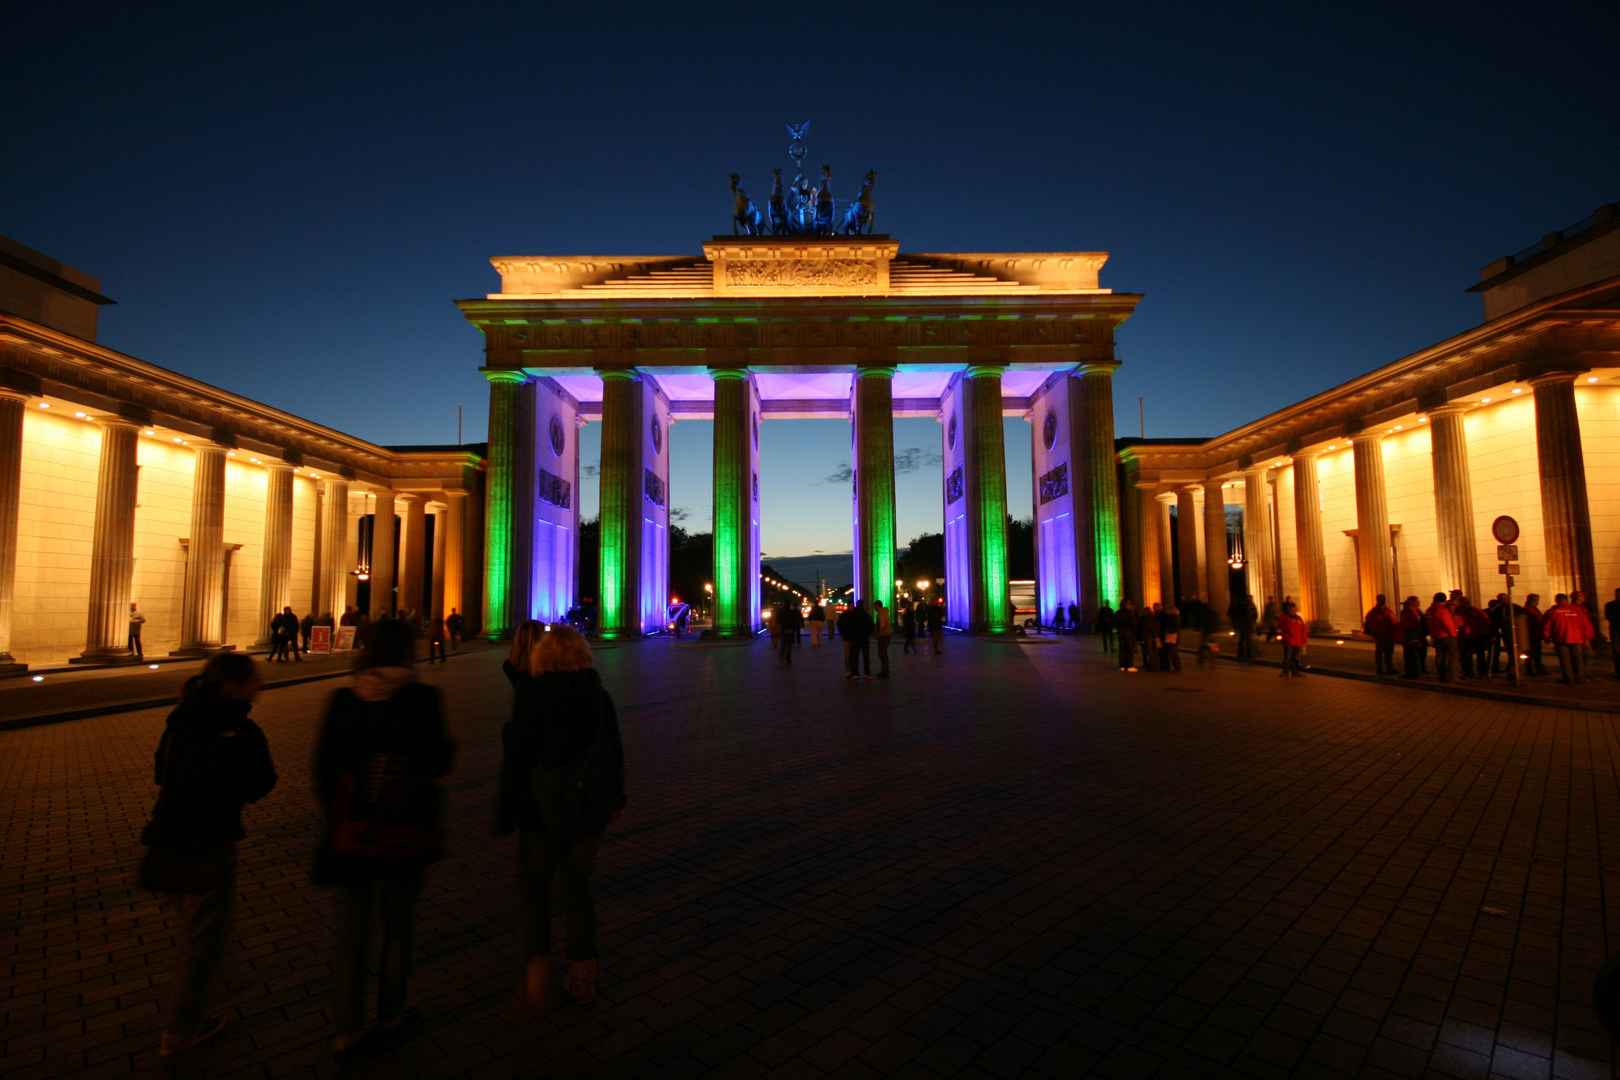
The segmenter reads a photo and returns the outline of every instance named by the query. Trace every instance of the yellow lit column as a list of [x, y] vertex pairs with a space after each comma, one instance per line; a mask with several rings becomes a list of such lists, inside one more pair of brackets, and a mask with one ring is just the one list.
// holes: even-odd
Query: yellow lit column
[[201, 655], [218, 651], [222, 645], [221, 613], [224, 550], [223, 531], [226, 446], [211, 443], [194, 444], [194, 468], [189, 539], [185, 569], [181, 617], [181, 643], [176, 655]]
[[394, 610], [395, 562], [395, 493], [390, 490], [380, 490], [375, 493], [370, 571], [370, 616], [373, 620], [392, 614]]
[[1212, 479], [1203, 483], [1204, 501], [1204, 524], [1206, 591], [1205, 600], [1214, 611], [1217, 624], [1223, 627], [1229, 624], [1228, 609], [1230, 605], [1230, 557], [1223, 488], [1220, 480]]
[[26, 666], [15, 662], [10, 651], [11, 643], [17, 557], [17, 542], [20, 519], [20, 478], [23, 447], [22, 436], [24, 410], [28, 399], [25, 394], [0, 388], [0, 675], [11, 675], [26, 671]]
[[[446, 492], [447, 506], [440, 519], [445, 538], [444, 573], [444, 594], [440, 608], [447, 617], [452, 610], [467, 616], [464, 587], [466, 554], [466, 523], [469, 501], [466, 491], [453, 490]], [[468, 616], [469, 626], [472, 619]]]
[[358, 598], [359, 580], [355, 572], [362, 564], [362, 524], [366, 509], [366, 498], [364, 494], [351, 489], [347, 500], [343, 568], [344, 593], [342, 610], [334, 609], [334, 615], [339, 616], [353, 609], [358, 610]]
[[315, 614], [319, 617], [332, 614], [335, 628], [337, 618], [344, 613], [344, 605], [347, 595], [348, 566], [345, 559], [348, 515], [348, 481], [340, 479], [322, 479], [321, 483], [325, 511], [321, 523], [321, 569], [319, 601]]
[[102, 663], [131, 662], [134, 658], [128, 647], [128, 617], [132, 586], [135, 512], [137, 492], [137, 425], [120, 417], [100, 417], [102, 429], [100, 462], [98, 472], [97, 505], [92, 548], [87, 645], [80, 661]]
[[1328, 604], [1328, 588], [1318, 476], [1318, 451], [1303, 450], [1293, 453], [1293, 470], [1296, 546], [1299, 568], [1299, 614], [1312, 632], [1327, 633], [1332, 627]]
[[[1196, 486], [1188, 485], [1176, 490], [1176, 544], [1179, 567], [1176, 602], [1201, 596], [1198, 516], [1195, 500]], [[1170, 598], [1166, 598], [1166, 607], [1170, 606]]]
[[446, 575], [447, 531], [445, 524], [448, 515], [440, 503], [440, 509], [434, 512], [433, 517], [434, 522], [431, 573], [431, 595], [426, 613], [428, 617], [441, 617], [448, 612], [444, 605], [446, 589]]
[[1175, 550], [1171, 530], [1170, 509], [1177, 497], [1172, 493], [1155, 494], [1153, 502], [1154, 524], [1158, 539], [1157, 545], [1159, 573], [1157, 595], [1143, 597], [1143, 604], [1149, 607], [1154, 600], [1168, 605], [1174, 600], [1176, 585], [1174, 566]]
[[1273, 550], [1269, 492], [1270, 487], [1269, 472], [1265, 467], [1253, 467], [1244, 471], [1245, 492], [1242, 536], [1247, 588], [1258, 610], [1263, 608], [1275, 588], [1275, 555]]
[[401, 610], [422, 613], [424, 607], [423, 584], [427, 567], [425, 547], [426, 532], [425, 501], [419, 494], [403, 494], [397, 497], [403, 503], [399, 582], [399, 606]]
[[[1482, 602], [1470, 480], [1464, 421], [1467, 405], [1451, 404], [1428, 410], [1441, 586], [1444, 590], [1460, 589], [1473, 601]], [[1390, 597], [1393, 606], [1397, 598]]]
[[1574, 395], [1575, 379], [1584, 372], [1556, 372], [1529, 379], [1534, 391], [1538, 463], [1549, 589], [1552, 593], [1585, 591], [1594, 626], [1602, 630], [1603, 624], [1598, 615], [1595, 563], [1583, 449]]
[[266, 467], [267, 479], [261, 571], [260, 610], [258, 634], [254, 644], [263, 646], [271, 643], [270, 623], [291, 601], [293, 498], [293, 466], [283, 462], [269, 462]]
[[1361, 595], [1361, 612], [1356, 613], [1358, 626], [1361, 614], [1372, 608], [1377, 595], [1393, 596], [1393, 567], [1381, 433], [1365, 432], [1352, 437], [1356, 496], [1358, 569]]

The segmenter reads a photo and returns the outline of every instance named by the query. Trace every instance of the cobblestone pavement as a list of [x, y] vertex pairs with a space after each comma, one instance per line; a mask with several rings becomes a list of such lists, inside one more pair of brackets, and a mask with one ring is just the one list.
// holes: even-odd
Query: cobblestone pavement
[[[1612, 1076], [1613, 1050], [1588, 1008], [1591, 978], [1619, 936], [1606, 920], [1606, 889], [1620, 885], [1620, 754], [1611, 717], [1224, 665], [1174, 676], [1129, 675], [1076, 643], [1024, 645], [949, 639], [945, 656], [894, 657], [894, 679], [844, 682], [835, 647], [807, 648], [784, 670], [766, 648], [682, 649], [662, 639], [602, 652], [598, 662], [620, 705], [630, 769], [630, 811], [598, 860], [602, 974], [595, 1006], [558, 1005], [526, 1024], [506, 1019], [519, 968], [514, 842], [487, 838], [508, 689], [491, 650], [422, 673], [448, 691], [461, 756], [448, 784], [452, 856], [431, 870], [421, 903], [412, 996], [426, 1013], [418, 1036], [365, 1071], [379, 1076], [938, 1077]], [[149, 767], [165, 711], [152, 709], [0, 734], [0, 1073], [9, 1079], [161, 1073], [156, 1060], [160, 1002], [174, 958], [172, 915], [131, 885], [138, 831], [154, 796]], [[224, 970], [231, 1025], [215, 1043], [181, 1058], [179, 1076], [329, 1075], [330, 896], [307, 885], [317, 815], [306, 774], [319, 707], [329, 681], [266, 691], [255, 710], [280, 765], [282, 786], [246, 814], [237, 926]]]

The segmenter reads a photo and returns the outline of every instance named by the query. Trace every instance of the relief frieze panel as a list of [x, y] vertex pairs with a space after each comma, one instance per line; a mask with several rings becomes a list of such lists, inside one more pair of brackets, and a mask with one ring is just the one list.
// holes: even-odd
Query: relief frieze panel
[[878, 284], [879, 268], [876, 263], [868, 260], [842, 259], [782, 259], [765, 261], [729, 262], [725, 264], [726, 284], [732, 287], [800, 287], [804, 288], [849, 287]]

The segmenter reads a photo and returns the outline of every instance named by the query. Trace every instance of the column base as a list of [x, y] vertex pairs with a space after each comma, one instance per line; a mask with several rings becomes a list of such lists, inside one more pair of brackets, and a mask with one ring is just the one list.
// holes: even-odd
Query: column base
[[186, 647], [172, 651], [169, 656], [175, 658], [206, 658], [222, 652], [228, 652], [235, 651], [235, 645], [223, 644], [221, 645], [198, 645]]
[[601, 641], [621, 641], [636, 640], [643, 636], [639, 632], [632, 630], [599, 630], [596, 636]]
[[69, 659], [69, 665], [132, 665], [144, 662], [143, 658], [137, 656], [126, 648], [103, 650], [87, 650], [84, 654]]
[[0, 679], [20, 676], [25, 674], [28, 670], [28, 665], [7, 660], [6, 662], [0, 662]]

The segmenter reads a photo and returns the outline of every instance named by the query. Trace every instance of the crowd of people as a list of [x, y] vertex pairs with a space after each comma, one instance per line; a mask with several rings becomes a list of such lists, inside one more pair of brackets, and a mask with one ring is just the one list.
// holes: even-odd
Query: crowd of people
[[[424, 630], [407, 618], [386, 617], [365, 623], [354, 674], [325, 704], [310, 783], [324, 811], [324, 828], [310, 839], [312, 883], [333, 891], [333, 1054], [340, 1066], [363, 1060], [404, 1040], [420, 1017], [408, 994], [416, 906], [428, 868], [445, 856], [441, 782], [451, 771], [456, 756], [439, 690], [416, 681], [413, 667]], [[511, 716], [502, 733], [503, 757], [492, 837], [518, 836], [516, 878], [523, 935], [521, 973], [513, 1001], [530, 1016], [546, 1003], [551, 977], [550, 881], [558, 877], [567, 928], [567, 994], [582, 1004], [594, 1000], [597, 954], [591, 878], [597, 846], [625, 809], [624, 754], [614, 704], [596, 672], [587, 639], [567, 624], [523, 623], [503, 668], [514, 689]], [[218, 1034], [226, 1022], [208, 1009], [208, 988], [229, 936], [244, 805], [270, 797], [279, 782], [263, 730], [249, 716], [262, 682], [254, 659], [232, 652], [215, 655], [185, 686], [182, 702], [169, 716], [155, 755], [156, 804], [140, 839], [145, 848], [139, 883], [173, 903], [180, 917], [178, 970], [171, 986], [159, 1053], [165, 1060]], [[376, 966], [376, 1014], [368, 1023], [364, 1002], [372, 966]]]
[[[768, 620], [774, 650], [782, 664], [791, 666], [793, 653], [808, 626], [811, 648], [842, 638], [844, 650], [843, 668], [846, 680], [891, 677], [889, 652], [897, 627], [902, 639], [902, 654], [921, 654], [920, 641], [926, 639], [935, 655], [943, 653], [945, 608], [939, 601], [901, 599], [893, 611], [880, 600], [870, 605], [864, 598], [840, 612], [835, 605], [819, 599], [810, 604], [807, 616], [798, 604], [785, 601], [771, 608]], [[879, 671], [872, 673], [872, 646], [876, 645]]]

